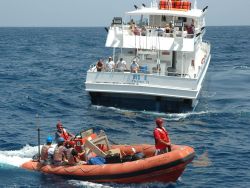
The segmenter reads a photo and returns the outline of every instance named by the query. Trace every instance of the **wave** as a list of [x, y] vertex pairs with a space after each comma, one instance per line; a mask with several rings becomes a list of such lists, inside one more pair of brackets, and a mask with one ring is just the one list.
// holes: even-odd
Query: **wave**
[[89, 182], [85, 181], [73, 180], [69, 180], [68, 183], [74, 186], [79, 187], [95, 188], [111, 188], [113, 187], [105, 185]]
[[206, 91], [202, 91], [201, 94], [202, 97], [207, 98], [214, 98], [212, 97], [216, 96], [217, 92]]
[[[174, 187], [175, 183], [169, 183], [153, 182], [149, 183], [131, 184], [121, 184], [109, 183], [105, 183], [105, 185], [96, 183], [93, 183], [85, 181], [73, 180], [66, 181], [75, 187], [79, 187], [94, 188], [110, 188], [114, 187], [121, 188], [129, 188], [133, 187], [140, 188], [146, 188], [144, 187], [151, 188], [151, 187], [153, 188], [170, 187]], [[181, 177], [179, 177], [178, 182], [181, 182]]]
[[211, 160], [208, 156], [208, 151], [205, 151], [205, 152], [196, 158], [192, 163], [194, 167], [208, 167], [212, 165], [212, 161]]
[[200, 115], [209, 114], [213, 112], [207, 111], [202, 111], [198, 112], [194, 111], [183, 113], [166, 113], [162, 112], [144, 111], [140, 111], [126, 110], [114, 107], [108, 107], [96, 105], [92, 105], [92, 107], [98, 110], [105, 109], [107, 109], [115, 111], [123, 114], [130, 117], [135, 117], [139, 115], [140, 114], [150, 115], [156, 117], [161, 117], [166, 120], [175, 121], [177, 121], [185, 119], [191, 117], [189, 116]]
[[238, 70], [248, 70], [250, 68], [248, 66], [240, 65], [238, 66], [234, 66], [233, 69]]
[[12, 166], [15, 167], [20, 167], [23, 163], [28, 161], [32, 159], [32, 156], [36, 154], [37, 152], [37, 146], [32, 147], [32, 146], [27, 145], [22, 148], [23, 149], [18, 150], [4, 151], [0, 151], [0, 167], [8, 167]]

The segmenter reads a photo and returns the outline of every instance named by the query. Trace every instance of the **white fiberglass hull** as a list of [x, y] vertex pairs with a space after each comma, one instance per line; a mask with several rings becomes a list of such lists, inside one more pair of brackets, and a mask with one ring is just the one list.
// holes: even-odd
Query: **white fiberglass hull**
[[[90, 95], [92, 104], [97, 105], [109, 106], [130, 109], [167, 112], [178, 112], [189, 111], [194, 108], [200, 92], [210, 61], [210, 55], [204, 65], [204, 67], [200, 70], [202, 71], [197, 79], [175, 77], [147, 75], [143, 74], [120, 73], [112, 72], [114, 73], [92, 72], [88, 72], [85, 86]], [[116, 82], [112, 82], [109, 80], [116, 80]]]

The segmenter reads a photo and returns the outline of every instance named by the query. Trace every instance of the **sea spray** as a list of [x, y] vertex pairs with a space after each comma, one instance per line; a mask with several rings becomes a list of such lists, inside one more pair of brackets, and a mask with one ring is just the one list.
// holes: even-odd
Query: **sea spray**
[[13, 166], [18, 167], [25, 162], [26, 162], [32, 159], [33, 158], [31, 157], [37, 153], [37, 146], [31, 146], [27, 145], [22, 148], [23, 149], [18, 150], [4, 151], [0, 151], [0, 167]]

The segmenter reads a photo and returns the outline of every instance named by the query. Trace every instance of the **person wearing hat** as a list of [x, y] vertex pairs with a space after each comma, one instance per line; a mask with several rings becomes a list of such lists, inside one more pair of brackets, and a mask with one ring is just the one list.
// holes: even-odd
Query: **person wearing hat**
[[105, 65], [106, 71], [112, 72], [113, 70], [114, 72], [115, 64], [111, 56], [108, 58], [108, 60]]
[[41, 156], [40, 160], [41, 158], [40, 162], [45, 165], [50, 164], [51, 164], [53, 158], [54, 148], [52, 146], [52, 142], [53, 140], [51, 136], [48, 136], [46, 140], [46, 144], [44, 145], [43, 146], [41, 150]]
[[157, 155], [172, 151], [171, 150], [171, 142], [167, 131], [164, 127], [164, 122], [162, 118], [157, 118], [155, 122], [156, 122], [156, 128], [154, 130], [154, 135], [156, 151], [155, 155]]
[[131, 64], [130, 67], [131, 73], [138, 73], [139, 69], [139, 67], [138, 62], [137, 64], [135, 59], [134, 59]]
[[63, 139], [65, 138], [59, 137], [57, 142], [57, 146], [55, 148], [54, 152], [53, 161], [54, 165], [62, 165], [66, 164], [67, 160], [66, 159], [66, 149], [64, 145], [65, 140]]
[[58, 121], [57, 126], [56, 124], [57, 130], [55, 134], [55, 139], [58, 143], [58, 138], [62, 137], [63, 138], [65, 139], [63, 140], [69, 140], [73, 138], [75, 136], [69, 132], [64, 128], [63, 127], [62, 123], [60, 122], [62, 121]]

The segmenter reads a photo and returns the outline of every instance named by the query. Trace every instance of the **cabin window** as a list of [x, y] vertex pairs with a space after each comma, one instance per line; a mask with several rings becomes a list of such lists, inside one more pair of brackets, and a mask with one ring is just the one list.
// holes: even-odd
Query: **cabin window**
[[120, 17], [114, 17], [112, 23], [114, 25], [122, 25], [122, 18]]

